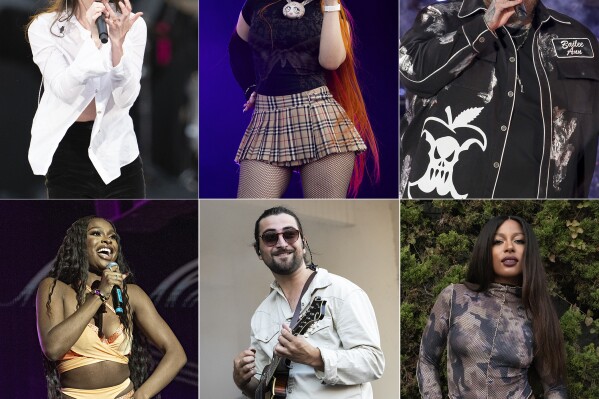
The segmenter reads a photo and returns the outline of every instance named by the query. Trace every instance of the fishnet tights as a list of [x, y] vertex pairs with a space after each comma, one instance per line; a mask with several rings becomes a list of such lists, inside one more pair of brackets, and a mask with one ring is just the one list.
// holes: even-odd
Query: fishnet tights
[[[332, 154], [300, 167], [304, 198], [345, 198], [351, 178], [355, 159], [355, 154], [351, 152]], [[289, 184], [293, 167], [281, 167], [254, 160], [242, 160], [240, 164], [240, 173], [237, 198], [279, 198], [283, 195]]]
[[355, 160], [355, 152], [343, 152], [329, 155], [318, 160], [304, 165], [300, 168], [303, 190], [305, 198], [346, 198], [348, 189], [352, 174]]
[[286, 190], [291, 178], [292, 168], [275, 166], [261, 161], [251, 160], [244, 160], [240, 162], [240, 172], [237, 198], [280, 198]]

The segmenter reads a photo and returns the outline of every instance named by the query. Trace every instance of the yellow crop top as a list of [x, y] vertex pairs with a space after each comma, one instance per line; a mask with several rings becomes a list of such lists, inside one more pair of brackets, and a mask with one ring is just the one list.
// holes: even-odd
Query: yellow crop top
[[[98, 328], [91, 323], [87, 325], [82, 334], [76, 342], [57, 364], [57, 369], [60, 374], [77, 368], [103, 361], [111, 361], [124, 364], [128, 364], [129, 360], [127, 356], [131, 353], [132, 337], [124, 332], [124, 326], [121, 324], [119, 328], [109, 337], [101, 339], [98, 335]], [[106, 304], [106, 307], [114, 311], [110, 305]]]

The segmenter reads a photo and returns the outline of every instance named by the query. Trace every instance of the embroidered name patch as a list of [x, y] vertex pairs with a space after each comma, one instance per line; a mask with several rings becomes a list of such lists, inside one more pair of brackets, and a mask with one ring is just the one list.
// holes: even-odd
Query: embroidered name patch
[[594, 58], [594, 54], [590, 39], [586, 38], [554, 38], [552, 41], [558, 58]]

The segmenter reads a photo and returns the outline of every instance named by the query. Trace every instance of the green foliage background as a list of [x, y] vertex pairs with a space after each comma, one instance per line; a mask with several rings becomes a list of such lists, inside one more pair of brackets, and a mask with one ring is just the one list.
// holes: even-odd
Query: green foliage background
[[[420, 398], [415, 373], [420, 341], [430, 310], [441, 290], [449, 284], [463, 281], [467, 265], [476, 237], [485, 222], [497, 215], [518, 215], [531, 223], [538, 238], [552, 296], [556, 299], [557, 308], [566, 342], [569, 398], [574, 399], [599, 398], [599, 347], [597, 335], [599, 322], [599, 201], [562, 201], [558, 200], [538, 201], [511, 201], [440, 200], [436, 201], [400, 201], [401, 325], [401, 396], [408, 398]], [[535, 397], [544, 397], [535, 385]], [[444, 377], [446, 368], [444, 363], [442, 369]]]

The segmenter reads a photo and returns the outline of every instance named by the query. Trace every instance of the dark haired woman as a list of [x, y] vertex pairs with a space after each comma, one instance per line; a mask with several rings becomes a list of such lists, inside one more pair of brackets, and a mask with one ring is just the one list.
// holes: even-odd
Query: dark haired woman
[[346, 198], [349, 189], [350, 194], [356, 195], [364, 174], [367, 144], [373, 159], [374, 179], [378, 179], [378, 150], [355, 73], [351, 31], [351, 18], [339, 0], [306, 0], [299, 2], [288, 0], [247, 0], [241, 12], [229, 48], [232, 70], [248, 99], [243, 111], [255, 107], [250, 124], [243, 137], [235, 159], [240, 165], [238, 197], [269, 198], [280, 197], [287, 188], [293, 169], [299, 169], [305, 198]]
[[[38, 289], [36, 302], [38, 335], [45, 358], [49, 399], [66, 398], [83, 399], [146, 398], [153, 397], [172, 381], [186, 361], [184, 350], [170, 328], [160, 316], [149, 298], [140, 287], [132, 283], [132, 274], [123, 256], [119, 238], [111, 222], [91, 216], [80, 219], [69, 228], [48, 277], [42, 280]], [[152, 374], [148, 376], [151, 358], [145, 344], [148, 338], [164, 355]], [[124, 311], [117, 314], [112, 305], [111, 291], [115, 285], [121, 287], [125, 305]], [[108, 267], [114, 261], [119, 267]]]
[[565, 385], [565, 356], [562, 332], [548, 292], [545, 273], [541, 262], [537, 240], [529, 224], [521, 218], [513, 216], [495, 217], [485, 224], [476, 242], [470, 262], [466, 282], [462, 284], [452, 284], [441, 292], [433, 308], [422, 337], [417, 373], [420, 391], [423, 398], [443, 398], [439, 370], [442, 354], [447, 347], [447, 378], [450, 397], [466, 399], [493, 398], [534, 398], [527, 374], [530, 367], [536, 368], [544, 389], [544, 399], [562, 399], [568, 397]]
[[[142, 165], [132, 121], [129, 111], [139, 94], [141, 73], [146, 41], [146, 25], [139, 13], [133, 13], [129, 0], [120, 0], [113, 11], [107, 0], [100, 2], [92, 0], [52, 0], [48, 8], [33, 16], [28, 27], [28, 37], [35, 62], [41, 71], [44, 89], [32, 126], [29, 160], [34, 173], [46, 176], [46, 185], [49, 198], [145, 198], [145, 187]], [[106, 44], [101, 41], [95, 21], [102, 15], [106, 20], [108, 38]]]

